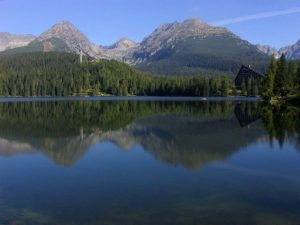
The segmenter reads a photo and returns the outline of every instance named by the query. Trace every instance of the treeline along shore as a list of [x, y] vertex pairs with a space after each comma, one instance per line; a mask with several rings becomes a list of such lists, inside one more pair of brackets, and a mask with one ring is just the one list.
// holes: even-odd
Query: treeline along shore
[[0, 96], [86, 96], [111, 95], [126, 96], [130, 95], [145, 96], [227, 96], [233, 85], [232, 80], [227, 77], [216, 77], [212, 78], [204, 77], [166, 77], [147, 74], [139, 71], [126, 64], [111, 60], [101, 60], [94, 62], [86, 60], [81, 64], [78, 59], [77, 55], [66, 53], [35, 53], [17, 54], [0, 57]]
[[298, 62], [288, 62], [283, 55], [279, 60], [272, 58], [269, 70], [265, 78], [259, 82], [255, 82], [247, 81], [240, 90], [235, 87], [232, 77], [228, 76], [183, 76], [179, 77], [165, 76], [159, 76], [139, 71], [126, 64], [112, 60], [105, 60], [91, 61], [87, 59], [80, 63], [77, 55], [69, 53], [64, 53], [52, 52], [50, 53], [23, 53], [7, 55], [0, 55], [0, 96], [6, 97], [13, 96], [27, 97], [31, 96], [97, 96], [106, 95], [129, 96], [227, 96], [261, 96], [267, 100], [277, 97], [281, 98], [294, 96], [299, 97], [300, 79], [300, 71]]

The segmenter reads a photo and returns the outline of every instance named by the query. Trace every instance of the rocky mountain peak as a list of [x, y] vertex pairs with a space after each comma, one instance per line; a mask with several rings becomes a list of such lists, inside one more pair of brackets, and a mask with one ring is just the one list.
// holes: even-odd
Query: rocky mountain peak
[[74, 23], [73, 25], [70, 21], [66, 20], [63, 20], [59, 22], [58, 21], [57, 25], [61, 25], [72, 26], [76, 28], [74, 25]]
[[191, 27], [198, 27], [200, 26], [205, 27], [210, 26], [207, 23], [199, 19], [188, 19], [184, 21], [183, 21], [182, 25], [184, 26]]
[[130, 39], [126, 37], [125, 37], [123, 38], [122, 38], [110, 47], [111, 48], [127, 49], [137, 47], [139, 44]]
[[300, 59], [300, 40], [297, 41], [299, 42], [297, 42], [293, 45], [282, 48], [279, 50], [280, 54], [285, 54], [286, 57], [291, 60]]
[[64, 20], [60, 22], [51, 27], [48, 31], [44, 32], [41, 36], [39, 36], [37, 40], [44, 43], [45, 44], [50, 45], [54, 43], [47, 43], [50, 39], [56, 38], [62, 40], [68, 47], [72, 52], [79, 53], [82, 51], [87, 55], [94, 57], [99, 54], [100, 49], [95, 45], [91, 43], [87, 37], [74, 25], [71, 22]]
[[113, 59], [124, 62], [129, 63], [131, 63], [131, 61], [134, 51], [137, 50], [140, 45], [126, 37], [125, 37], [123, 38], [122, 38], [114, 44], [110, 46], [106, 47], [101, 47], [100, 45], [101, 51], [101, 56], [102, 58]]
[[53, 26], [48, 30], [42, 34], [41, 35], [38, 39], [41, 41], [44, 40], [55, 37], [57, 38], [64, 39], [72, 39], [70, 38], [76, 39], [80, 39], [86, 41], [88, 41], [88, 38], [78, 29], [71, 23], [67, 21], [61, 21]]
[[218, 27], [211, 26], [204, 22], [198, 19], [188, 19], [181, 23], [176, 22], [168, 24], [163, 25], [154, 31], [149, 37], [144, 40], [144, 42], [148, 40], [157, 39], [161, 40], [166, 39], [183, 39], [189, 37], [203, 37], [220, 33], [228, 32], [226, 29]]
[[146, 55], [154, 55], [162, 49], [167, 48], [172, 48], [179, 42], [188, 38], [196, 38], [203, 39], [211, 36], [223, 34], [225, 33], [234, 35], [228, 31], [224, 28], [217, 27], [211, 26], [204, 22], [198, 19], [189, 19], [182, 22], [183, 23], [176, 22], [163, 25], [158, 28], [151, 34], [142, 41], [141, 46], [141, 51], [146, 52]]
[[181, 32], [187, 36], [199, 36], [204, 37], [209, 35], [213, 35], [226, 32], [228, 31], [224, 28], [213, 26], [212, 26], [201, 20], [197, 19], [189, 19], [187, 20], [186, 20], [180, 24], [180, 28]]
[[272, 55], [276, 56], [275, 57], [275, 58], [279, 58], [280, 56], [280, 54], [278, 50], [268, 45], [264, 45], [258, 44], [256, 46], [261, 52], [271, 56]]
[[35, 36], [30, 34], [21, 34], [21, 35], [9, 33], [7, 32], [0, 32], [0, 51], [3, 51], [7, 49], [19, 47], [25, 46], [33, 40], [35, 39]]

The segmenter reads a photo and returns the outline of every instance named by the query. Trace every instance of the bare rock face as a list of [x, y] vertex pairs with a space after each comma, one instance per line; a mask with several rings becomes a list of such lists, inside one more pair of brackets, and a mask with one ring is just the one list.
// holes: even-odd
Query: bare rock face
[[256, 47], [262, 52], [266, 54], [271, 56], [273, 55], [276, 57], [274, 58], [279, 58], [281, 54], [280, 54], [278, 50], [268, 45], [263, 45], [257, 44]]
[[284, 55], [288, 58], [287, 59], [291, 60], [295, 60], [300, 59], [300, 39], [298, 42], [293, 45], [282, 48], [279, 50], [280, 54], [286, 54]]
[[133, 41], [128, 38], [125, 37], [125, 38], [120, 39], [120, 40], [108, 48], [113, 49], [126, 50], [131, 48], [135, 48], [135, 47], [139, 46], [139, 44]]
[[5, 32], [0, 32], [0, 51], [3, 51], [9, 49], [25, 46], [35, 39], [35, 36], [30, 34], [26, 34], [22, 35], [13, 34]]
[[112, 45], [107, 47], [102, 47], [102, 54], [104, 58], [112, 59], [117, 60], [122, 62], [131, 63], [133, 55], [134, 52], [138, 49], [140, 45], [137, 43], [127, 38], [123, 38], [119, 40], [119, 41]]
[[87, 37], [78, 29], [71, 23], [67, 21], [61, 21], [60, 23], [56, 24], [50, 29], [39, 36], [36, 40], [37, 41], [42, 42], [44, 46], [44, 51], [47, 51], [47, 46], [55, 45], [55, 43], [53, 43], [53, 38], [58, 39], [63, 41], [67, 46], [70, 50], [72, 52], [74, 52], [78, 54], [82, 51], [83, 53], [92, 57], [98, 57], [96, 56], [100, 54], [100, 48], [95, 45], [96, 44], [91, 43]]
[[154, 45], [158, 45], [162, 43], [167, 43], [171, 44], [177, 41], [190, 37], [200, 37], [204, 38], [210, 35], [222, 34], [228, 31], [226, 29], [217, 27], [211, 26], [204, 22], [200, 20], [194, 19], [190, 19], [180, 23], [177, 22], [163, 25], [156, 29], [151, 35], [144, 39], [142, 43], [143, 47], [149, 47]]

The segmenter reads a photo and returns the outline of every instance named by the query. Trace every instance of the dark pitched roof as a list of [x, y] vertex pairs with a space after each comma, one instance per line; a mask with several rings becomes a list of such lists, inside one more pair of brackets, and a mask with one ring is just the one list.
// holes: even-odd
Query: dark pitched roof
[[239, 72], [236, 77], [235, 82], [236, 86], [241, 86], [244, 80], [249, 79], [250, 77], [256, 80], [259, 80], [265, 77], [266, 76], [252, 69], [251, 68], [244, 65], [243, 64]]
[[251, 112], [245, 108], [241, 106], [243, 105], [240, 104], [236, 104], [234, 112], [236, 117], [241, 127], [245, 127], [251, 124], [261, 118], [260, 112], [258, 111]]

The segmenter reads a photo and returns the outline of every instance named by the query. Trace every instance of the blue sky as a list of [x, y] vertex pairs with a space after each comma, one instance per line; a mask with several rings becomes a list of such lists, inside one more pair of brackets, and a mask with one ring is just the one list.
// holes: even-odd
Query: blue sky
[[108, 45], [125, 36], [137, 41], [141, 41], [145, 36], [149, 34], [157, 27], [162, 24], [177, 21], [182, 21], [189, 18], [198, 18], [212, 24], [221, 24], [243, 38], [253, 43], [257, 43], [268, 44], [278, 48], [284, 46], [295, 43], [300, 37], [300, 0], [294, 0], [193, 0], [97, 0], [53, 0], [49, 1], [43, 0], [0, 0], [0, 31], [5, 31], [15, 33], [30, 33], [38, 35], [53, 25], [61, 20], [68, 20], [72, 22], [90, 38], [90, 40], [97, 44]]

